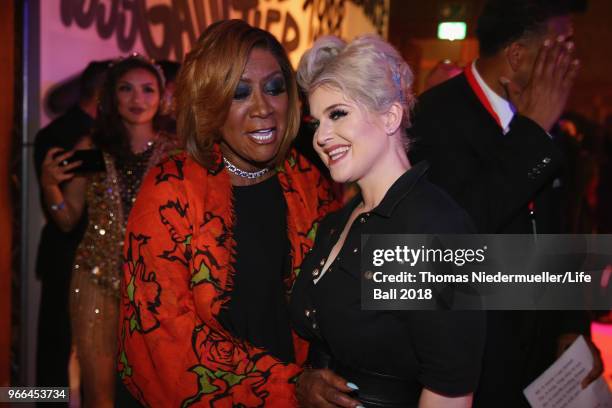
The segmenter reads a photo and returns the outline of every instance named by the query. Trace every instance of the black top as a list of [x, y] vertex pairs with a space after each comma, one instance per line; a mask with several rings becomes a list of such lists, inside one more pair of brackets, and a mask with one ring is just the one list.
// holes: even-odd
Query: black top
[[420, 163], [404, 174], [393, 184], [380, 204], [370, 212], [360, 215], [351, 227], [340, 252], [318, 283], [314, 284], [312, 272], [323, 263], [338, 239], [352, 212], [362, 199], [359, 195], [340, 211], [328, 215], [321, 223], [313, 249], [302, 265], [302, 271], [294, 287], [290, 306], [292, 321], [299, 334], [308, 339], [323, 341], [329, 349], [333, 358], [343, 365], [374, 372], [404, 378], [406, 388], [414, 390], [411, 403], [416, 406], [422, 386], [446, 395], [461, 395], [474, 391], [479, 374], [485, 327], [484, 314], [480, 312], [394, 311], [361, 310], [360, 262], [361, 234], [409, 233], [414, 234], [439, 233], [469, 233], [474, 230], [468, 216], [444, 193], [426, 180], [427, 163]]
[[[534, 224], [538, 233], [553, 233], [559, 230], [552, 202], [553, 179], [558, 176], [563, 161], [561, 153], [545, 130], [532, 120], [516, 113], [509, 125], [509, 131], [505, 134], [470, 87], [465, 75], [461, 74], [427, 91], [419, 97], [410, 132], [416, 140], [411, 153], [411, 161], [427, 160], [431, 167], [427, 178], [446, 192], [467, 211], [475, 222], [479, 233], [532, 233]], [[482, 366], [482, 374], [474, 400], [474, 407], [503, 407], [513, 408], [529, 406], [521, 391], [553, 362], [557, 336], [562, 333], [588, 333], [588, 320], [583, 312], [539, 311], [488, 311], [487, 316], [487, 339]], [[535, 215], [531, 215], [528, 209], [528, 202], [535, 202]]]
[[295, 359], [283, 279], [289, 268], [289, 253], [290, 249], [287, 233], [287, 208], [277, 176], [254, 185], [233, 188], [235, 220], [233, 235], [236, 241], [235, 272], [233, 279], [233, 288], [227, 310], [223, 309], [219, 317], [221, 323], [237, 337], [245, 340], [256, 346], [263, 348], [282, 361], [293, 362]]
[[465, 209], [475, 222], [478, 232], [485, 233], [533, 233], [533, 225], [528, 208], [529, 201], [535, 201], [535, 218], [538, 233], [554, 233], [558, 231], [558, 222], [551, 217], [549, 193], [554, 177], [558, 176], [563, 161], [562, 154], [546, 131], [531, 119], [516, 113], [509, 124], [509, 131], [505, 134], [492, 116], [484, 107], [470, 86], [463, 73], [429, 90], [420, 96], [414, 114], [412, 127], [409, 131], [416, 140], [411, 153], [411, 161], [427, 160], [430, 165], [429, 180], [444, 190]]

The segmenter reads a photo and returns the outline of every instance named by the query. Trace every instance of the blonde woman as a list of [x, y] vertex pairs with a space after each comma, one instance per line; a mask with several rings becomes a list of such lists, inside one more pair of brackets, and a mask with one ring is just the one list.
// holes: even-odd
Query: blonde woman
[[294, 326], [299, 333], [312, 342], [311, 356], [328, 354], [319, 360], [311, 359], [313, 366], [325, 362], [322, 368], [306, 370], [298, 379], [297, 396], [304, 407], [318, 407], [469, 407], [478, 378], [484, 338], [484, 321], [481, 313], [361, 310], [360, 262], [361, 234], [391, 234], [468, 233], [474, 231], [469, 217], [448, 196], [427, 181], [427, 163], [412, 166], [407, 157], [407, 134], [413, 97], [410, 90], [412, 75], [409, 67], [392, 46], [375, 36], [362, 36], [348, 44], [335, 37], [320, 38], [299, 62], [298, 81], [308, 94], [311, 114], [319, 124], [312, 143], [336, 182], [357, 182], [361, 192], [341, 210], [327, 216], [322, 222], [312, 251], [302, 265], [302, 271], [294, 287], [291, 309]]

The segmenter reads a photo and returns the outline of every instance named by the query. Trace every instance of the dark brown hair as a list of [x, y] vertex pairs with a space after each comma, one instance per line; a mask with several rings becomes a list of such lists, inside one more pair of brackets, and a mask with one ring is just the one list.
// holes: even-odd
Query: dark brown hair
[[252, 49], [259, 48], [267, 50], [275, 57], [282, 71], [288, 94], [288, 110], [287, 127], [276, 159], [274, 164], [278, 164], [283, 160], [298, 129], [300, 120], [297, 87], [292, 66], [282, 46], [273, 35], [263, 30], [251, 26], [241, 20], [224, 20], [212, 24], [202, 33], [193, 49], [186, 57], [178, 77], [175, 95], [177, 104], [177, 134], [184, 144], [186, 150], [199, 164], [210, 169], [214, 163], [213, 146], [221, 140], [221, 128], [225, 122], [237, 87]]
[[[158, 87], [159, 91], [160, 101], [163, 93], [164, 79], [160, 69], [154, 66], [154, 63], [139, 55], [135, 55], [112, 63], [107, 72], [104, 84], [100, 93], [100, 99], [98, 107], [98, 114], [96, 119], [92, 136], [92, 140], [97, 147], [107, 152], [116, 157], [127, 157], [132, 156], [128, 132], [119, 113], [116, 89], [117, 82], [128, 72], [135, 69], [143, 69], [153, 74], [157, 80]], [[153, 126], [156, 131], [159, 130], [158, 122], [159, 118], [159, 108], [153, 120]]]

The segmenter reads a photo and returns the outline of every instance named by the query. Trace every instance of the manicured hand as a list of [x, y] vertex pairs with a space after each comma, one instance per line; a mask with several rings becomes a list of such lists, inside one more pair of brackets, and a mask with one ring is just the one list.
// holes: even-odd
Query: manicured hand
[[356, 389], [355, 385], [349, 383], [344, 379], [328, 369], [306, 369], [300, 376], [296, 388], [297, 397], [301, 407], [308, 408], [333, 408], [337, 407], [352, 408], [361, 407], [360, 402], [350, 397], [348, 394]]

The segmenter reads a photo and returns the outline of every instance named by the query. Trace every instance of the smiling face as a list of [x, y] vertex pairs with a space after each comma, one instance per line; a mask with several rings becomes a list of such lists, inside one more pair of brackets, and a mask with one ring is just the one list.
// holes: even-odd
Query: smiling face
[[334, 181], [342, 183], [360, 181], [369, 174], [373, 174], [384, 165], [384, 157], [392, 148], [393, 139], [387, 135], [382, 115], [368, 110], [345, 98], [341, 92], [335, 88], [327, 86], [319, 86], [309, 96], [311, 114], [319, 123], [313, 141], [314, 148], [328, 168]]
[[275, 57], [268, 50], [256, 48], [251, 51], [239, 83], [235, 91], [231, 106], [225, 122], [221, 128], [222, 140], [221, 146], [224, 156], [234, 164], [244, 170], [250, 171], [269, 166], [277, 156], [283, 138], [286, 132], [288, 112], [288, 96], [285, 80], [280, 67]]
[[135, 68], [125, 73], [117, 82], [115, 90], [117, 101], [117, 107], [119, 114], [125, 123], [129, 125], [134, 125], [151, 123], [159, 108], [160, 100], [160, 94], [159, 85], [156, 76], [148, 70], [141, 68]]

